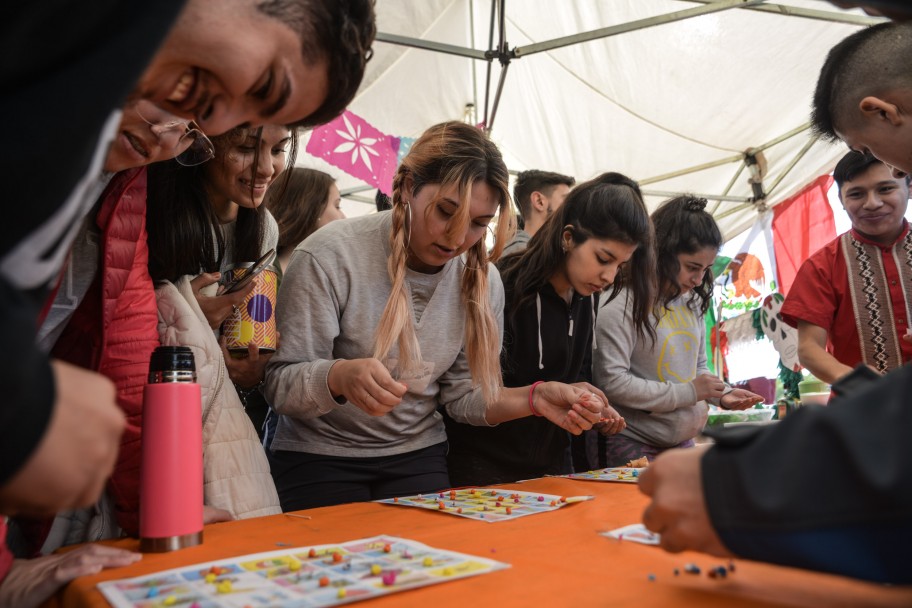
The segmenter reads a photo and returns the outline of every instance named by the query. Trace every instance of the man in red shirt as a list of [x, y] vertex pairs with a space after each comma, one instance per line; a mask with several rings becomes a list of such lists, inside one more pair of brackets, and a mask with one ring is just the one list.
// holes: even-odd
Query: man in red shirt
[[894, 177], [891, 169], [871, 155], [851, 151], [840, 160], [834, 171], [840, 199], [852, 223], [852, 229], [830, 242], [803, 263], [782, 308], [783, 320], [799, 329], [799, 362], [822, 380], [832, 384], [862, 362], [882, 374], [912, 360], [912, 343], [904, 339], [912, 313], [912, 293], [907, 293], [912, 283], [912, 237], [905, 217], [909, 194], [909, 176]]

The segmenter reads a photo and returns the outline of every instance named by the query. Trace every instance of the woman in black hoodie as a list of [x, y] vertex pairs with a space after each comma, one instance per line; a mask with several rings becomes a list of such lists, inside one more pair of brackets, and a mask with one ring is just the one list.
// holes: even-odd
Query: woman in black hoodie
[[[634, 295], [634, 320], [640, 333], [651, 333], [647, 320], [654, 296], [655, 274], [652, 227], [638, 187], [635, 181], [617, 173], [607, 173], [576, 187], [530, 241], [527, 250], [505, 257], [498, 265], [505, 289], [504, 336], [501, 358], [504, 386], [523, 386], [542, 381], [582, 383], [593, 392], [602, 392], [589, 385], [593, 329], [599, 293], [612, 285], [609, 300], [625, 285]], [[449, 446], [448, 465], [453, 486], [485, 485], [571, 472], [568, 433], [534, 416], [489, 427], [468, 426], [446, 418]], [[601, 433], [612, 434], [624, 429], [624, 420], [617, 414], [601, 423]], [[535, 414], [534, 401], [529, 404]]]

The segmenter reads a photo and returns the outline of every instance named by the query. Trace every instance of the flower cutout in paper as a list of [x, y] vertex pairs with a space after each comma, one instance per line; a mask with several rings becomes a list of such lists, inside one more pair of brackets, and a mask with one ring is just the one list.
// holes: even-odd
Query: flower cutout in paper
[[351, 164], [356, 165], [359, 156], [369, 170], [373, 171], [370, 155], [379, 156], [379, 153], [371, 147], [378, 143], [378, 138], [374, 137], [362, 137], [361, 125], [353, 126], [346, 115], [342, 115], [346, 130], [336, 130], [336, 133], [345, 141], [337, 146], [333, 151], [335, 153], [343, 153], [351, 151]]
[[396, 150], [390, 148], [393, 138], [381, 132], [362, 118], [346, 110], [343, 115], [327, 124], [315, 128], [306, 147], [307, 152], [326, 161], [355, 177], [386, 192], [390, 190], [397, 163]]

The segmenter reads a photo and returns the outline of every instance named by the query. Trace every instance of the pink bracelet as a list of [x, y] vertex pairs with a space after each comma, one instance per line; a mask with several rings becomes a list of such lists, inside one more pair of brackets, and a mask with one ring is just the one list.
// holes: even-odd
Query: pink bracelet
[[543, 415], [537, 411], [534, 406], [534, 391], [536, 387], [545, 381], [535, 381], [531, 386], [529, 392], [529, 408], [533, 415], [539, 417]]

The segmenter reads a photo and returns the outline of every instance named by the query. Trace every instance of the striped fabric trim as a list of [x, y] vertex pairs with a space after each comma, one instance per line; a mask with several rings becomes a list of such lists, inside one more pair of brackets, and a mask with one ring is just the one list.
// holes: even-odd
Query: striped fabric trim
[[[848, 232], [840, 237], [840, 244], [848, 269], [849, 286], [861, 348], [863, 362], [883, 373], [902, 365], [901, 336], [897, 335], [894, 315], [880, 247], [859, 241]], [[912, 282], [912, 231], [904, 240], [894, 246], [892, 253], [901, 277], [906, 302], [909, 302], [907, 286]]]

